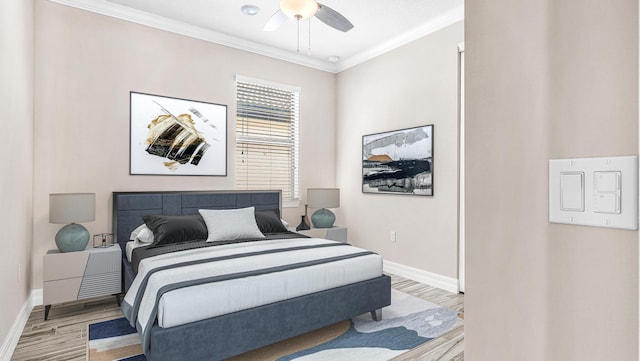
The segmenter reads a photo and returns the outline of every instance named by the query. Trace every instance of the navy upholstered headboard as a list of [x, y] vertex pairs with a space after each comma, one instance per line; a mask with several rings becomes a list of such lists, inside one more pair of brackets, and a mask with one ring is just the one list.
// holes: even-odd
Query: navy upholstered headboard
[[258, 210], [277, 209], [281, 210], [281, 191], [174, 191], [170, 192], [113, 192], [113, 210], [112, 231], [114, 238], [120, 245], [124, 253], [131, 232], [137, 227], [143, 223], [142, 216], [147, 215], [172, 215], [195, 214], [200, 209], [233, 209], [253, 206]]

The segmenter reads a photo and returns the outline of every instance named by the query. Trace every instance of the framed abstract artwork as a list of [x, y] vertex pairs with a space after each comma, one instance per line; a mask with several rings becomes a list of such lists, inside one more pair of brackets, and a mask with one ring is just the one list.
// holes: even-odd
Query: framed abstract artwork
[[226, 176], [227, 172], [227, 109], [226, 105], [134, 92], [130, 92], [130, 175], [187, 175]]
[[433, 125], [426, 125], [417, 127], [367, 135], [362, 136], [362, 192], [367, 193], [376, 193], [399, 194], [433, 196]]

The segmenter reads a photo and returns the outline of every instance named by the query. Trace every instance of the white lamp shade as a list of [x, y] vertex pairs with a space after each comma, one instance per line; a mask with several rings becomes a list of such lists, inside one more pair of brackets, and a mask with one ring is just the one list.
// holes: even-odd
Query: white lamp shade
[[307, 203], [309, 207], [314, 208], [336, 208], [340, 207], [340, 189], [336, 188], [309, 188], [307, 192]]
[[95, 193], [56, 193], [50, 194], [49, 203], [49, 222], [53, 223], [63, 224], [95, 221]]
[[318, 10], [318, 3], [314, 0], [280, 0], [280, 8], [284, 14], [291, 18], [295, 18], [300, 17], [300, 19], [306, 19], [314, 15]]

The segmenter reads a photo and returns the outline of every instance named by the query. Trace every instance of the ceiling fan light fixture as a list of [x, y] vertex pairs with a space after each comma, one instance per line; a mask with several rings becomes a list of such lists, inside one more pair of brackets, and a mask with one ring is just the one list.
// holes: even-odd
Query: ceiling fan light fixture
[[246, 15], [250, 15], [251, 16], [256, 15], [259, 13], [260, 9], [258, 6], [254, 5], [243, 5], [241, 8], [241, 12]]
[[280, 7], [283, 13], [289, 17], [300, 20], [306, 19], [312, 17], [318, 10], [318, 3], [314, 0], [280, 0]]

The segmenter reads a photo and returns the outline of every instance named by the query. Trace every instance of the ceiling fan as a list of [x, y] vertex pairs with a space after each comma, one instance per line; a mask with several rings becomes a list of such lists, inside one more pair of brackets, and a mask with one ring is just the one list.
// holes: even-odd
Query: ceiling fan
[[314, 16], [327, 25], [342, 32], [347, 32], [355, 26], [345, 17], [336, 11], [328, 7], [313, 0], [280, 0], [280, 8], [267, 22], [264, 27], [264, 31], [272, 31], [277, 29], [290, 18], [298, 20], [298, 21], [310, 18]]

